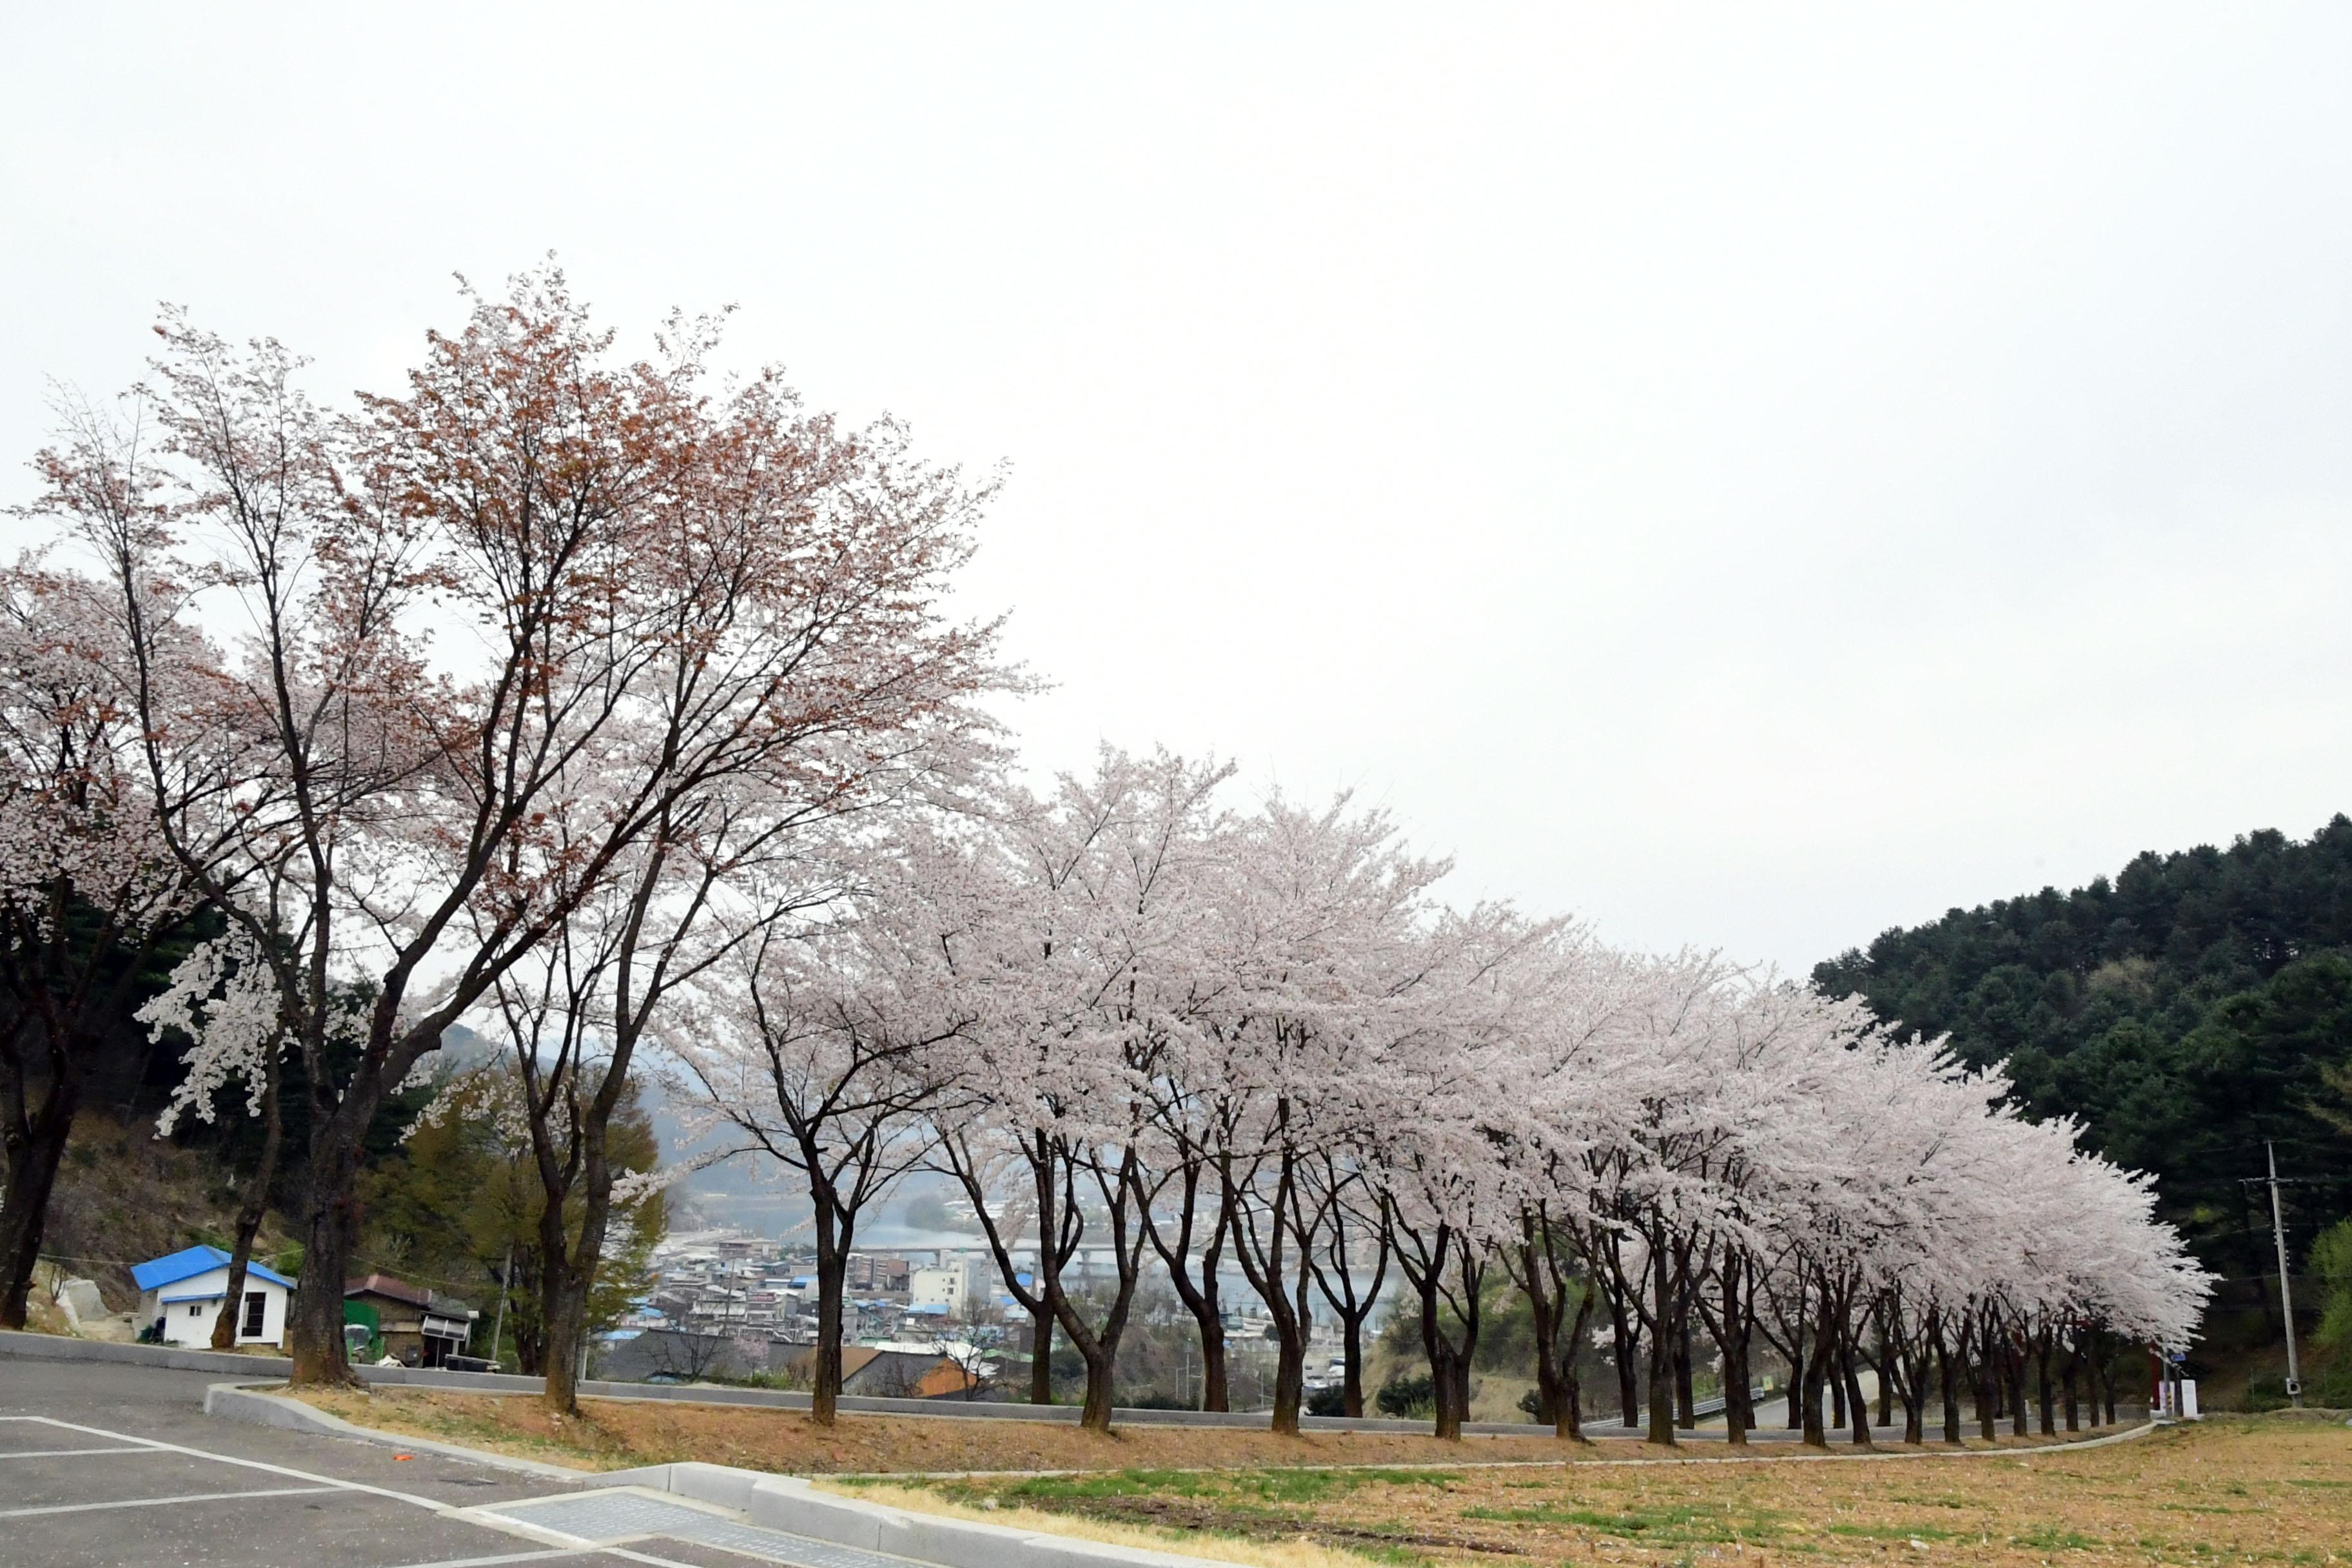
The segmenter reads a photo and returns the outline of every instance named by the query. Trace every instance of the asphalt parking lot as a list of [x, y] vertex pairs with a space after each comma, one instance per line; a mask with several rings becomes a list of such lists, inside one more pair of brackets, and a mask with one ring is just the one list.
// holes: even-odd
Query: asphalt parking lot
[[[733, 1550], [656, 1533], [687, 1516], [653, 1500], [612, 1492], [572, 1500], [579, 1489], [423, 1452], [404, 1459], [388, 1447], [214, 1420], [201, 1412], [205, 1388], [220, 1375], [115, 1364], [0, 1359], [0, 1564], [46, 1568], [201, 1568], [211, 1563], [252, 1568], [488, 1568], [492, 1564], [546, 1563], [574, 1568], [618, 1568], [625, 1563], [718, 1568], [800, 1558], [748, 1536], [753, 1550]], [[730, 1526], [713, 1518], [700, 1533], [724, 1536]], [[625, 1545], [593, 1545], [581, 1538], [625, 1539]]]

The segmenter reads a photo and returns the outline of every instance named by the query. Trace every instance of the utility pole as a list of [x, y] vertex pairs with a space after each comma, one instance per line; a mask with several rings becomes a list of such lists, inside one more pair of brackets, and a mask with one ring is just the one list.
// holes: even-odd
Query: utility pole
[[2295, 1342], [2288, 1255], [2284, 1235], [2283, 1217], [2274, 1150], [2269, 1140], [2265, 1142], [2267, 1177], [2273, 1223], [2273, 1233], [2279, 1273], [2287, 1361], [2286, 1390], [2294, 1407], [2301, 1408], [2301, 1388]]
[[499, 1350], [509, 1296], [509, 1280], [511, 1271], [513, 1246], [510, 1240], [499, 1275], [500, 1289], [499, 1306], [494, 1327], [494, 1336], [489, 1356], [493, 1372], [500, 1367]]

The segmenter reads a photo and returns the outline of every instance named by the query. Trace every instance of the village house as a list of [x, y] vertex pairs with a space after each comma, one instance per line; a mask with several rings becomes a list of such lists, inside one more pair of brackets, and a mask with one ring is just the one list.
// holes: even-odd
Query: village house
[[346, 1286], [345, 1321], [364, 1323], [375, 1331], [373, 1355], [389, 1355], [410, 1366], [437, 1367], [450, 1355], [463, 1353], [478, 1312], [460, 1300], [382, 1274], [373, 1273]]
[[[160, 1343], [209, 1347], [214, 1326], [226, 1289], [230, 1255], [217, 1247], [200, 1245], [132, 1267], [132, 1277], [142, 1294], [138, 1320]], [[257, 1262], [249, 1260], [236, 1321], [236, 1343], [283, 1346], [288, 1307], [294, 1282]]]

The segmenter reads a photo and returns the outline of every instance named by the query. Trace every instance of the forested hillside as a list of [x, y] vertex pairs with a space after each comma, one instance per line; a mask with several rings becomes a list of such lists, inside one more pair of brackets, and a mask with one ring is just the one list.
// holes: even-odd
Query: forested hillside
[[2239, 1179], [2263, 1172], [2263, 1140], [2276, 1140], [2282, 1173], [2310, 1182], [2289, 1189], [2290, 1232], [2297, 1260], [2317, 1230], [2352, 1205], [2352, 822], [2341, 814], [2305, 842], [2266, 829], [2227, 847], [2140, 855], [2116, 876], [2063, 894], [2053, 889], [1948, 914], [1930, 924], [1894, 931], [1814, 969], [1815, 983], [1836, 996], [1859, 993], [1877, 1013], [1924, 1037], [1948, 1033], [1956, 1054], [1974, 1065], [2009, 1058], [2021, 1098], [2036, 1114], [2073, 1113], [2087, 1124], [2089, 1143], [2120, 1163], [2156, 1173], [2165, 1209], [2209, 1264], [2228, 1277], [2273, 1270], [2265, 1196]]

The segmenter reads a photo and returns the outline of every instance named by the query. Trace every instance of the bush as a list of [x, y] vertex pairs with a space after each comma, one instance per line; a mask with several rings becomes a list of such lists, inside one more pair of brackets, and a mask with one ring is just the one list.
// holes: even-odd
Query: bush
[[1345, 1388], [1338, 1384], [1327, 1387], [1309, 1391], [1305, 1401], [1305, 1410], [1307, 1414], [1318, 1416], [1341, 1416], [1345, 1415]]
[[2323, 1283], [2322, 1321], [2315, 1336], [2317, 1342], [2340, 1359], [2352, 1362], [2352, 1219], [2345, 1219], [2322, 1233], [2311, 1247], [2307, 1268]]
[[1376, 1394], [1376, 1406], [1383, 1415], [1403, 1419], [1425, 1417], [1433, 1415], [1435, 1402], [1433, 1382], [1428, 1373], [1412, 1377], [1394, 1376]]
[[2290, 1401], [2285, 1390], [2284, 1373], [2253, 1377], [2248, 1382], [2245, 1396], [2246, 1406], [2251, 1412], [2263, 1413], [2286, 1408]]

